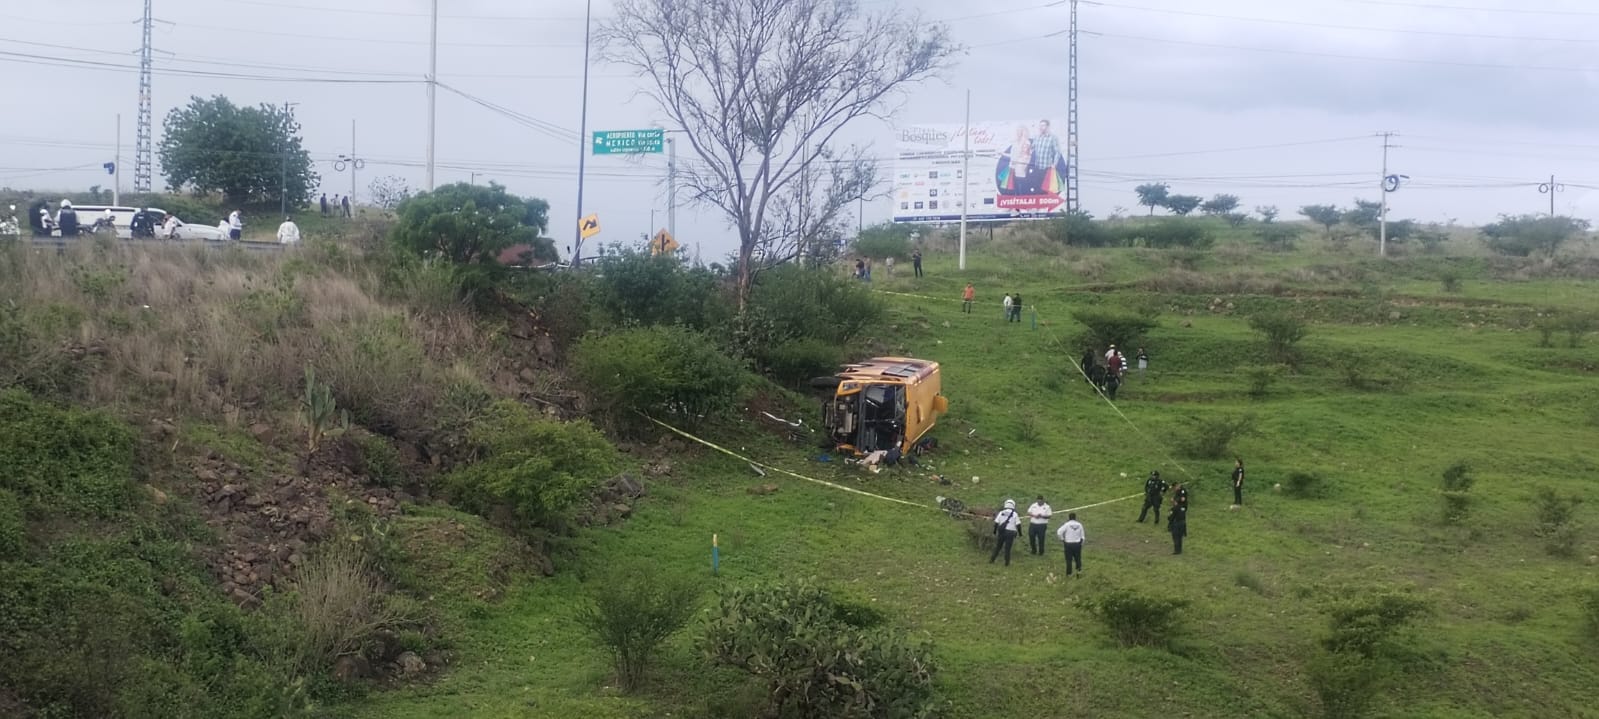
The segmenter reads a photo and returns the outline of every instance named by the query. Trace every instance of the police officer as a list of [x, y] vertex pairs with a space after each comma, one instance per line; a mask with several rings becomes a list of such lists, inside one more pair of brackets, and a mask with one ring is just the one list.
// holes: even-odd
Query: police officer
[[1173, 492], [1173, 504], [1179, 504], [1186, 508], [1188, 505], [1188, 491], [1186, 487], [1183, 483], [1179, 482], [1171, 485]]
[[1016, 510], [1016, 503], [1010, 499], [1004, 501], [1004, 509], [994, 517], [994, 530], [996, 537], [995, 547], [991, 555], [990, 564], [995, 561], [1003, 548], [1005, 559], [1005, 565], [1010, 567], [1011, 559], [1011, 552], [1021, 520]]
[[1235, 467], [1231, 475], [1234, 498], [1233, 506], [1236, 508], [1243, 504], [1242, 495], [1242, 489], [1244, 481], [1245, 473], [1244, 465], [1241, 458], [1235, 458], [1236, 462]]
[[1160, 519], [1161, 505], [1164, 499], [1164, 494], [1168, 487], [1157, 470], [1151, 473], [1144, 486], [1144, 502], [1137, 522], [1142, 523], [1150, 509], [1154, 510], [1154, 525], [1159, 527]]
[[1175, 495], [1169, 511], [1167, 525], [1173, 541], [1174, 555], [1182, 554], [1183, 541], [1186, 535], [1186, 519], [1188, 508], [1186, 500], [1180, 501]]

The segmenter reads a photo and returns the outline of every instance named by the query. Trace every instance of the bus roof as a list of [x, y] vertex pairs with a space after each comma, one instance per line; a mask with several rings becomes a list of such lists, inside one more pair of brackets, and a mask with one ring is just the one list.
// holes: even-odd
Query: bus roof
[[868, 382], [875, 381], [908, 382], [926, 377], [937, 371], [939, 363], [927, 360], [893, 357], [879, 357], [843, 366], [838, 375], [841, 379]]

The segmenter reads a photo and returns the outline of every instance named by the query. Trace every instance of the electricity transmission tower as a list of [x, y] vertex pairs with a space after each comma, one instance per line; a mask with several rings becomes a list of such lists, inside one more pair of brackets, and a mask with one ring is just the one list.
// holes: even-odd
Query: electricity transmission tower
[[139, 103], [137, 118], [134, 182], [134, 190], [138, 192], [149, 192], [152, 188], [152, 94], [152, 0], [145, 0], [142, 21], [142, 44], [140, 58]]
[[1080, 199], [1078, 161], [1079, 120], [1078, 113], [1078, 0], [1070, 0], [1068, 114], [1067, 143], [1068, 164], [1066, 182], [1066, 207], [1068, 212], [1079, 211]]

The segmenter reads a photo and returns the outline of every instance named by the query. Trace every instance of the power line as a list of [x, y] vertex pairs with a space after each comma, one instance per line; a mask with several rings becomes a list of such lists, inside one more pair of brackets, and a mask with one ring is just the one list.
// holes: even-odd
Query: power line
[[[386, 79], [362, 79], [327, 77], [303, 77], [279, 76], [172, 68], [163, 70], [164, 74], [193, 77], [256, 81], [339, 84], [403, 85], [408, 84], [422, 84], [424, 80]], [[8, 62], [43, 66], [116, 71], [140, 71], [138, 66], [80, 59], [45, 56], [4, 51], [0, 51], [0, 62]]]
[[578, 132], [524, 114], [481, 98], [444, 83], [434, 83], [439, 87], [525, 126], [555, 139], [570, 142], [583, 142]]
[[1599, 16], [1599, 12], [1587, 11], [1494, 7], [1466, 6], [1418, 2], [1407, 2], [1396, 0], [1340, 0], [1345, 2], [1368, 5], [1413, 8], [1451, 10], [1458, 11], [1509, 14], [1568, 16]]
[[1253, 151], [1348, 142], [1367, 139], [1365, 135], [1333, 138], [1225, 148], [1181, 151], [1105, 157], [1088, 158], [1097, 161], [1105, 161], [1160, 158]]
[[1430, 36], [1519, 41], [1528, 42], [1549, 42], [1591, 44], [1599, 44], [1599, 39], [1537, 37], [1400, 28], [1351, 25], [1230, 15], [1214, 13], [1138, 6], [1091, 0], [1083, 0], [1090, 4], [1107, 8], [1192, 17], [1212, 18], [1254, 23], [1369, 32], [1376, 32]]
[[1087, 35], [1101, 37], [1196, 47], [1308, 56], [1353, 60], [1482, 68], [1493, 69], [1534, 70], [1589, 73], [1599, 71], [1599, 67], [1585, 67], [1507, 64], [1413, 58], [1379, 57], [1282, 48], [1271, 48], [1213, 43], [1112, 33], [1084, 31]]

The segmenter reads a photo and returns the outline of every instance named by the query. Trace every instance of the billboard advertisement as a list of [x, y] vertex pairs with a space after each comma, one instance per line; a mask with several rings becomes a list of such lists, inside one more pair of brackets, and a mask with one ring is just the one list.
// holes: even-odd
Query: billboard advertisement
[[[961, 217], [964, 202], [968, 221], [1006, 220], [1049, 216], [1063, 206], [1067, 165], [1064, 142], [1056, 132], [1057, 123], [1047, 119], [1031, 121], [973, 123], [969, 125], [917, 125], [898, 128], [893, 193], [895, 222], [957, 222]], [[962, 154], [970, 137], [970, 177], [966, 173]]]

